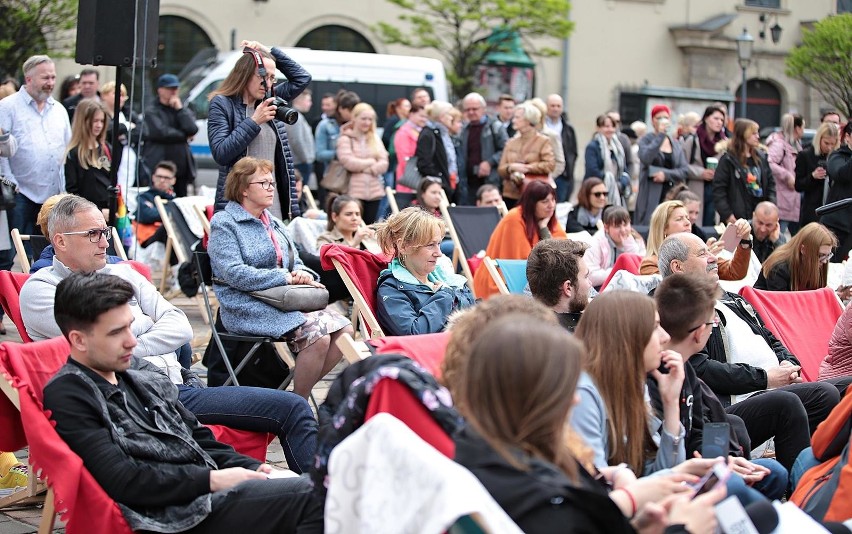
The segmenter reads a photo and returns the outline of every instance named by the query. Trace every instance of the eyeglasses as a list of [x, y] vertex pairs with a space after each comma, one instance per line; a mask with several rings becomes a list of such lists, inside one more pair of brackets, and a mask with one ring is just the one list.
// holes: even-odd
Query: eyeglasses
[[593, 192], [590, 194], [597, 198], [602, 198], [607, 196], [608, 195], [608, 191], [605, 191], [601, 192]]
[[171, 176], [159, 174], [155, 174], [154, 173], [153, 178], [161, 179], [162, 180], [171, 181], [176, 180], [176, 176]]
[[720, 321], [718, 317], [714, 317], [712, 321], [703, 323], [699, 325], [688, 330], [688, 334], [695, 331], [703, 326], [711, 326], [712, 324], [712, 328], [714, 328], [718, 327]]
[[[275, 84], [276, 80], [276, 79], [275, 75], [269, 75], [265, 78], [269, 84]], [[263, 81], [264, 77], [259, 74], [254, 74], [258, 77]]]
[[108, 241], [112, 238], [112, 228], [108, 226], [102, 229], [93, 229], [84, 231], [68, 232], [62, 232], [61, 235], [86, 235], [91, 243], [99, 243], [102, 237]]
[[250, 182], [249, 185], [256, 184], [260, 184], [261, 188], [267, 191], [272, 191], [275, 187], [275, 182], [273, 181], [257, 181], [255, 182]]
[[834, 254], [833, 252], [828, 252], [830, 253], [823, 254], [819, 254], [818, 258], [821, 264], [822, 263], [826, 263], [832, 258]]

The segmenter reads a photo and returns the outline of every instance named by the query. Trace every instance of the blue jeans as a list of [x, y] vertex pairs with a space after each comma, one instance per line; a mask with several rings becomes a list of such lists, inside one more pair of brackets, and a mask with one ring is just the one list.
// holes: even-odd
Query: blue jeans
[[307, 472], [311, 464], [316, 448], [317, 423], [306, 400], [292, 392], [263, 388], [240, 386], [197, 388], [182, 385], [178, 385], [179, 399], [202, 423], [223, 425], [242, 430], [275, 433], [280, 440], [289, 468], [298, 473]]
[[[390, 214], [390, 208], [387, 196], [383, 196], [380, 201], [377, 213], [377, 220], [385, 220]], [[393, 170], [386, 172], [383, 177], [384, 186], [394, 188], [395, 178]]]
[[557, 203], [566, 202], [570, 199], [574, 186], [573, 180], [563, 176], [559, 176], [555, 178], [556, 186], [556, 199]]
[[815, 458], [812, 448], [808, 447], [802, 451], [796, 459], [790, 473], [790, 486], [794, 491], [805, 472], [821, 463], [820, 461]]
[[177, 359], [181, 366], [186, 369], [190, 369], [192, 362], [192, 351], [190, 343], [186, 343], [177, 349], [176, 353]]
[[[41, 231], [36, 232], [36, 222], [38, 214], [41, 208], [41, 204], [37, 204], [21, 193], [16, 193], [16, 204], [9, 221], [10, 226], [17, 229], [21, 234], [26, 235], [41, 234]], [[25, 241], [24, 246], [27, 254], [31, 256], [31, 250], [29, 241]]]

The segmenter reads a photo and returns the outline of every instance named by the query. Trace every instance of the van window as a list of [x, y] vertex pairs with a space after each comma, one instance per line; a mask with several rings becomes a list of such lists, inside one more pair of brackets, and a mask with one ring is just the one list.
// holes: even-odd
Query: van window
[[209, 114], [209, 104], [208, 95], [221, 84], [222, 80], [218, 80], [213, 82], [206, 87], [191, 101], [187, 103], [188, 107], [196, 114], [196, 120], [207, 119]]
[[[402, 85], [390, 85], [367, 83], [347, 83], [315, 81], [310, 84], [313, 98], [313, 105], [306, 117], [309, 123], [313, 124], [318, 121], [321, 114], [321, 96], [327, 93], [335, 94], [341, 89], [351, 90], [358, 94], [362, 101], [370, 104], [376, 112], [377, 118], [377, 126], [381, 127], [385, 121], [385, 112], [388, 102], [400, 98], [409, 98], [412, 91], [421, 85], [408, 86]], [[425, 87], [430, 94], [430, 97], [434, 98], [434, 90], [430, 87]]]

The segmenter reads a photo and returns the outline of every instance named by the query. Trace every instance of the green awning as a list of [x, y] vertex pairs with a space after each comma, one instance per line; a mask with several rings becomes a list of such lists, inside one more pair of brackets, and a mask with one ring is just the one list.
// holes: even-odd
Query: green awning
[[530, 68], [534, 68], [535, 64], [524, 50], [521, 40], [520, 35], [515, 31], [502, 28], [496, 28], [488, 38], [489, 44], [499, 44], [499, 49], [491, 53], [486, 56], [486, 64], [491, 65], [503, 65]]

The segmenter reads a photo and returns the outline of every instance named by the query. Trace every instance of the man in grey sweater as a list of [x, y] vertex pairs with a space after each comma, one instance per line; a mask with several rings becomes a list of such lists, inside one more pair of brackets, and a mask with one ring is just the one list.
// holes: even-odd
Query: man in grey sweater
[[45, 268], [32, 275], [23, 286], [20, 296], [21, 313], [28, 335], [34, 340], [48, 339], [62, 335], [53, 313], [57, 284], [75, 272], [96, 272], [114, 275], [130, 283], [135, 294], [130, 307], [134, 318], [131, 328], [137, 342], [131, 354], [147, 360], [161, 368], [178, 387], [180, 400], [202, 423], [223, 425], [243, 430], [276, 433], [281, 441], [289, 468], [300, 473], [310, 465], [316, 446], [316, 422], [305, 399], [290, 392], [261, 388], [243, 387], [206, 388], [192, 372], [180, 368], [174, 351], [193, 338], [192, 329], [184, 313], [162, 297], [151, 283], [127, 264], [106, 265], [106, 251], [111, 230], [106, 224], [100, 210], [92, 203], [76, 195], [67, 195], [55, 205], [48, 218], [49, 234], [56, 253], [51, 267]]

